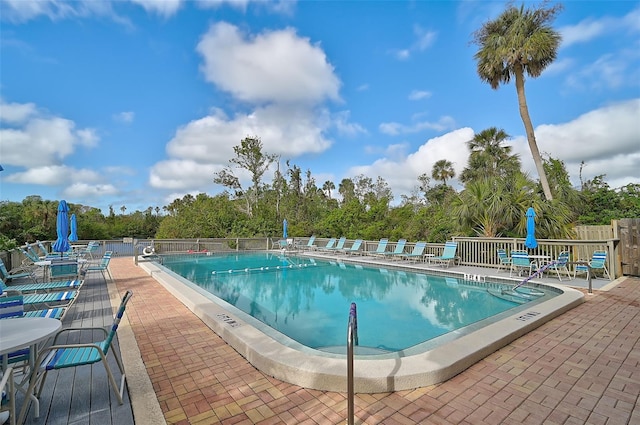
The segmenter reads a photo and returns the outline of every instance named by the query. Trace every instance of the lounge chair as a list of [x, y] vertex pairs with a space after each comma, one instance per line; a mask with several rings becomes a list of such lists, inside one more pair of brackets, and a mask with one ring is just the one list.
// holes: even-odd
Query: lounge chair
[[316, 247], [316, 250], [326, 250], [330, 249], [334, 246], [336, 242], [336, 238], [333, 238], [329, 239], [325, 247]]
[[7, 285], [4, 280], [0, 278], [0, 293], [3, 291], [14, 291], [22, 293], [41, 292], [61, 291], [66, 290], [78, 289], [83, 285], [83, 281], [78, 279], [36, 283], [26, 284], [15, 284]]
[[[69, 308], [77, 298], [78, 291], [74, 290], [55, 292], [50, 292], [27, 294], [23, 294], [17, 291], [12, 291], [10, 287], [7, 291], [0, 290], [0, 294], [6, 292], [6, 296], [22, 296], [22, 304], [28, 308], [25, 312], [25, 316], [38, 316], [46, 313], [30, 313], [35, 310], [48, 310], [58, 308]], [[1, 300], [7, 297], [0, 297]]]
[[46, 248], [42, 242], [38, 240], [37, 239], [36, 244], [41, 251], [40, 254], [41, 254], [40, 257], [46, 257], [51, 254]]
[[567, 278], [571, 281], [571, 276], [568, 267], [567, 267], [570, 255], [569, 251], [563, 251], [559, 254], [557, 259], [549, 264], [546, 268], [549, 271], [555, 271], [557, 274], [559, 280], [562, 281], [560, 273], [562, 270], [567, 273]]
[[314, 249], [315, 245], [314, 244], [316, 236], [314, 235], [312, 235], [309, 239], [306, 245], [303, 245], [299, 246], [300, 249], [305, 250], [309, 250]]
[[348, 255], [354, 254], [352, 255], [358, 255], [362, 252], [361, 251], [360, 249], [363, 241], [362, 239], [356, 239], [351, 246], [351, 247], [347, 248], [343, 248], [340, 252]]
[[77, 259], [62, 258], [64, 259], [52, 259], [48, 269], [50, 278], [53, 280], [76, 279], [79, 279], [80, 275], [79, 263], [78, 263]]
[[[99, 264], [86, 267], [85, 269], [85, 273], [96, 271], [100, 271], [102, 274], [104, 279], [107, 280], [107, 274], [110, 281], [113, 281], [112, 275], [110, 273], [109, 266], [110, 258], [111, 260], [112, 251], [106, 251], [101, 260]], [[105, 274], [106, 271], [106, 276]]]
[[512, 260], [507, 254], [505, 249], [497, 249], [497, 253], [499, 261], [499, 265], [498, 270], [499, 271], [504, 267], [506, 269], [511, 267]]
[[340, 250], [344, 249], [344, 245], [346, 241], [346, 237], [341, 237], [338, 241], [336, 245], [332, 247], [326, 248], [325, 249], [329, 251], [342, 251]]
[[388, 243], [388, 239], [387, 238], [383, 238], [379, 240], [376, 250], [372, 252], [364, 252], [368, 255], [378, 255], [382, 254], [386, 251], [386, 247]]
[[437, 262], [440, 265], [444, 265], [448, 268], [451, 263], [456, 261], [459, 257], [456, 255], [457, 249], [457, 242], [450, 241], [445, 243], [443, 254], [439, 256], [430, 257], [429, 260]]
[[379, 255], [381, 255], [387, 258], [401, 258], [399, 257], [405, 254], [404, 250], [406, 243], [406, 239], [399, 239], [395, 246], [395, 247], [394, 251], [389, 252], [385, 250], [386, 251]]
[[5, 281], [22, 278], [29, 277], [33, 282], [37, 282], [33, 269], [29, 267], [22, 266], [8, 271], [4, 263], [0, 258], [0, 277]]
[[574, 271], [574, 280], [577, 273], [586, 273], [586, 279], [589, 280], [589, 268], [594, 271], [598, 270], [602, 270], [604, 276], [605, 274], [610, 281], [611, 277], [608, 270], [606, 266], [607, 256], [607, 252], [603, 250], [596, 250], [592, 255], [592, 259], [588, 263], [589, 266], [583, 265], [576, 265]]
[[53, 318], [62, 320], [66, 311], [66, 307], [56, 307], [38, 310], [24, 310], [24, 295], [12, 295], [10, 296], [4, 296], [0, 297], [0, 319], [3, 319], [19, 317], [40, 317]]
[[510, 276], [512, 276], [514, 271], [517, 271], [519, 277], [523, 271], [527, 270], [529, 277], [536, 268], [536, 262], [529, 258], [527, 251], [515, 250], [517, 251], [511, 251], [511, 261]]
[[[90, 365], [101, 362], [106, 370], [109, 382], [116, 394], [119, 404], [122, 405], [126, 376], [122, 361], [118, 354], [112, 347], [112, 343], [115, 337], [120, 322], [123, 316], [128, 302], [133, 295], [131, 291], [127, 291], [122, 300], [109, 331], [102, 327], [88, 328], [68, 328], [60, 330], [55, 336], [52, 346], [45, 348], [41, 351], [35, 364], [37, 365], [33, 370], [27, 394], [33, 394], [38, 383], [39, 387], [35, 397], [40, 397], [48, 372], [54, 370]], [[58, 338], [70, 332], [83, 331], [89, 330], [103, 332], [104, 340], [98, 342], [82, 343], [67, 345], [59, 345]], [[121, 373], [121, 378], [119, 387], [109, 366], [107, 357], [111, 349]], [[18, 423], [23, 422], [30, 403], [25, 400], [20, 411]]]
[[422, 241], [418, 241], [411, 252], [412, 253], [404, 254], [400, 257], [404, 260], [415, 261], [422, 260], [424, 255], [424, 251], [426, 247], [426, 242]]

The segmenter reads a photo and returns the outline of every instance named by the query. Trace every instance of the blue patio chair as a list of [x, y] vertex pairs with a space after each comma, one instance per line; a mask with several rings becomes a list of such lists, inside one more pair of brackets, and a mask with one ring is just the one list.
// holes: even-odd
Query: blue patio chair
[[361, 246], [364, 240], [360, 239], [356, 239], [351, 246], [351, 247], [347, 248], [343, 248], [340, 252], [345, 254], [348, 255], [358, 255], [362, 252], [361, 250]]
[[66, 312], [66, 307], [57, 307], [39, 310], [24, 310], [24, 295], [12, 295], [10, 296], [0, 296], [0, 319], [3, 319], [15, 317], [38, 317], [53, 318], [61, 320], [63, 319]]
[[309, 239], [306, 245], [303, 245], [299, 246], [300, 249], [305, 250], [310, 250], [314, 249], [315, 245], [314, 244], [316, 237], [315, 235], [312, 235]]
[[38, 283], [34, 272], [31, 268], [22, 266], [8, 271], [4, 262], [0, 258], [0, 277], [5, 281], [9, 281], [15, 279], [25, 278], [27, 277], [31, 279], [34, 283]]
[[449, 241], [445, 243], [443, 254], [440, 256], [430, 257], [430, 261], [435, 261], [440, 265], [444, 265], [448, 268], [451, 263], [459, 259], [457, 255], [457, 242], [453, 241]]
[[559, 280], [562, 281], [562, 277], [561, 276], [560, 271], [564, 271], [566, 274], [568, 279], [571, 280], [571, 275], [568, 268], [568, 263], [570, 256], [569, 251], [563, 251], [559, 253], [559, 254], [556, 260], [550, 263], [546, 268], [547, 270], [556, 272]]
[[346, 242], [346, 237], [342, 236], [337, 242], [336, 245], [325, 249], [329, 251], [339, 251], [343, 249], [344, 249], [344, 245]]
[[[591, 259], [588, 263], [590, 268], [594, 271], [601, 270], [603, 274], [603, 278], [605, 274], [610, 281], [612, 279], [606, 266], [607, 256], [607, 251], [601, 250], [596, 250], [592, 255]], [[574, 269], [574, 280], [577, 273], [586, 273], [586, 279], [589, 280], [589, 268], [584, 265], [576, 265]]]
[[388, 245], [388, 240], [387, 238], [383, 238], [379, 240], [376, 250], [372, 252], [366, 252], [366, 254], [371, 255], [378, 255], [382, 254], [386, 251], [387, 243]]
[[44, 282], [28, 284], [15, 284], [7, 285], [4, 280], [5, 279], [0, 278], [0, 288], [4, 291], [14, 291], [22, 293], [59, 291], [77, 289], [78, 289], [82, 286], [83, 282], [82, 280], [65, 280], [49, 282]]
[[412, 261], [416, 261], [421, 260], [423, 259], [424, 251], [426, 247], [426, 242], [422, 241], [418, 241], [415, 245], [413, 249], [410, 253], [402, 255], [402, 259]]
[[40, 254], [42, 254], [38, 256], [45, 258], [49, 255], [51, 254], [44, 245], [41, 241], [37, 240], [36, 243], [37, 245], [40, 250]]
[[[99, 264], [95, 265], [91, 265], [85, 268], [85, 273], [96, 271], [100, 271], [104, 279], [107, 280], [107, 274], [109, 278], [108, 280], [113, 281], [112, 275], [110, 273], [109, 266], [110, 258], [111, 260], [112, 251], [106, 251], [101, 260]], [[106, 276], [105, 274], [106, 271]]]
[[515, 250], [511, 252], [511, 261], [510, 276], [512, 276], [514, 271], [517, 271], [519, 277], [525, 269], [529, 272], [527, 276], [530, 276], [535, 269], [536, 271], [536, 262], [530, 259], [527, 251]]
[[499, 260], [499, 264], [498, 271], [502, 270], [503, 265], [507, 270], [507, 267], [511, 267], [512, 260], [511, 259], [507, 254], [505, 249], [497, 249], [498, 258]]
[[334, 246], [336, 242], [336, 238], [332, 238], [328, 240], [326, 246], [322, 247], [316, 247], [316, 250], [325, 250], [330, 249]]
[[395, 247], [394, 251], [386, 251], [379, 255], [389, 258], [401, 258], [399, 257], [405, 254], [404, 250], [406, 243], [406, 239], [399, 239], [395, 246]]
[[61, 280], [66, 279], [79, 280], [80, 271], [79, 268], [79, 262], [75, 259], [64, 258], [62, 259], [52, 259], [49, 268], [49, 275], [52, 280]]
[[[107, 373], [109, 383], [115, 392], [119, 403], [122, 405], [126, 377], [122, 361], [119, 354], [111, 347], [120, 322], [124, 314], [126, 306], [133, 294], [130, 290], [125, 292], [115, 316], [110, 330], [100, 327], [65, 328], [59, 331], [54, 338], [52, 346], [45, 348], [41, 351], [35, 364], [37, 365], [33, 370], [27, 394], [32, 394], [39, 383], [39, 388], [36, 395], [39, 398], [45, 383], [46, 377], [49, 371], [83, 366], [102, 363]], [[104, 335], [105, 339], [97, 342], [81, 343], [66, 345], [58, 345], [58, 339], [67, 333], [88, 330], [100, 332]], [[107, 356], [111, 350], [121, 373], [121, 378], [119, 387], [109, 366]], [[18, 422], [22, 423], [30, 402], [25, 400], [21, 409]]]

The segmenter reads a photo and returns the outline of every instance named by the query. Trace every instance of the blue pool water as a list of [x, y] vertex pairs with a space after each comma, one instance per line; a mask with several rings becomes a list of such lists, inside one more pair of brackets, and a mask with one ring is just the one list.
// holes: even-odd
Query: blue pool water
[[351, 302], [357, 303], [359, 345], [385, 351], [400, 351], [509, 310], [520, 305], [491, 295], [481, 286], [468, 284], [455, 278], [325, 261], [305, 257], [283, 256], [272, 253], [252, 253], [248, 254], [219, 254], [207, 256], [171, 256], [163, 258], [163, 265], [214, 295], [305, 346], [317, 349], [328, 349], [345, 346], [346, 325]]

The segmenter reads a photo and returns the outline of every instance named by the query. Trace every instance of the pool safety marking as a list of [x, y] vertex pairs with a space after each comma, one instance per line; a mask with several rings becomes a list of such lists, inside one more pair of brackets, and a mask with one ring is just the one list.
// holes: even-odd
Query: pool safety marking
[[263, 271], [269, 271], [290, 269], [307, 267], [317, 265], [314, 263], [305, 263], [301, 264], [293, 264], [274, 266], [267, 266], [252, 268], [237, 269], [221, 270], [217, 270], [211, 271], [212, 275], [220, 274], [245, 273]]
[[516, 320], [522, 321], [526, 321], [540, 314], [539, 312], [529, 312], [516, 318]]
[[220, 313], [215, 316], [219, 319], [232, 327], [237, 327], [241, 325], [240, 323], [230, 317], [226, 314], [222, 313]]
[[469, 274], [465, 273], [464, 276], [464, 280], [467, 281], [486, 282], [486, 276], [482, 275], [473, 274]]

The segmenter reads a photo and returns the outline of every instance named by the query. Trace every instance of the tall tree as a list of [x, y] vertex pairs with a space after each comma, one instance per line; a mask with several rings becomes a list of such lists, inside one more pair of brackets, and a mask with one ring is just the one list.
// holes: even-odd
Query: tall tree
[[502, 143], [510, 137], [504, 130], [492, 127], [475, 134], [473, 138], [467, 142], [470, 152], [469, 160], [467, 165], [460, 175], [460, 180], [464, 183], [479, 179], [489, 178], [490, 177], [503, 178], [513, 174], [520, 170], [520, 161], [517, 155], [511, 155], [511, 146], [504, 146]]
[[224, 169], [214, 174], [214, 183], [223, 185], [234, 190], [237, 196], [242, 196], [246, 199], [247, 214], [252, 217], [252, 210], [256, 205], [261, 192], [261, 185], [262, 177], [272, 162], [276, 160], [277, 156], [273, 154], [267, 154], [262, 151], [263, 145], [259, 137], [256, 136], [252, 137], [245, 137], [239, 145], [232, 147], [236, 156], [228, 161], [234, 168], [243, 169], [250, 173], [252, 185], [248, 190], [244, 191], [238, 178], [230, 167]]
[[445, 159], [441, 159], [436, 162], [433, 167], [432, 172], [432, 176], [435, 180], [439, 180], [443, 182], [443, 185], [447, 185], [446, 184], [447, 179], [453, 178], [455, 176], [455, 172], [453, 168], [453, 163]]
[[522, 5], [518, 8], [512, 4], [508, 5], [505, 11], [496, 19], [485, 23], [481, 28], [474, 33], [474, 43], [480, 47], [474, 57], [477, 61], [477, 71], [482, 81], [489, 83], [492, 88], [496, 89], [502, 84], [507, 84], [514, 76], [519, 105], [519, 110], [526, 132], [529, 145], [546, 199], [553, 200], [552, 193], [545, 172], [542, 159], [538, 148], [525, 96], [525, 74], [534, 78], [539, 76], [545, 68], [555, 60], [561, 39], [560, 34], [551, 27], [551, 23], [562, 8], [561, 3], [549, 7], [545, 1], [540, 7], [526, 8]]

